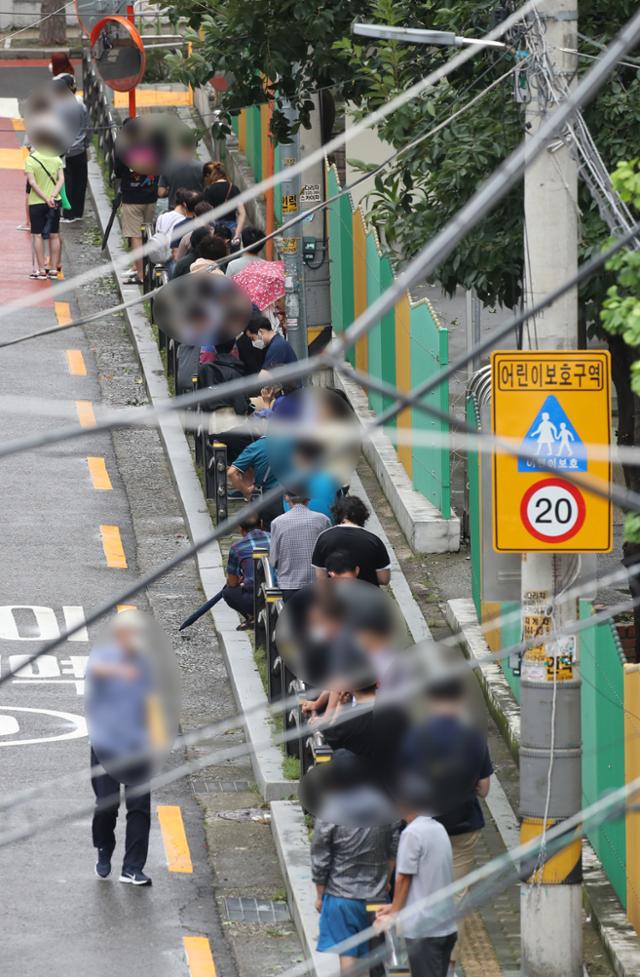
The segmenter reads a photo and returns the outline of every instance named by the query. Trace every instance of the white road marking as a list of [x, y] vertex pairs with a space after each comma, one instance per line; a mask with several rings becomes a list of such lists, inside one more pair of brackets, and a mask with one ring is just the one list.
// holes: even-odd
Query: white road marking
[[[0, 738], [0, 747], [18, 745], [29, 745], [70, 740], [87, 737], [87, 727], [84, 717], [76, 714], [39, 708], [32, 708], [7, 705], [0, 705], [0, 709], [11, 712], [47, 715], [71, 723], [74, 727], [71, 731], [53, 736], [49, 736], [20, 740], [5, 740]], [[18, 721], [13, 717], [3, 717], [4, 724], [11, 718], [17, 726]], [[6, 732], [16, 732], [14, 727]], [[6, 728], [5, 724], [0, 729]]]

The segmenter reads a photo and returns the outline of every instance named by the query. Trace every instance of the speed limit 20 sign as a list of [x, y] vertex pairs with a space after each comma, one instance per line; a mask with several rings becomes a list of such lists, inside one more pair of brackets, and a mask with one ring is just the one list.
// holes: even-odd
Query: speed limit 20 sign
[[590, 482], [605, 490], [611, 477], [608, 449], [610, 442], [610, 353], [599, 351], [499, 351], [492, 353], [492, 405], [493, 433], [512, 450], [493, 450], [493, 544], [497, 552], [608, 552], [612, 547], [612, 520], [610, 500], [589, 490]]

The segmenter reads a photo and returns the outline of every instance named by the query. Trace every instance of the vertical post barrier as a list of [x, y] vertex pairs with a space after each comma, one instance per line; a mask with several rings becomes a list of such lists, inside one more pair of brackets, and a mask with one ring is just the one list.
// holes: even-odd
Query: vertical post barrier
[[[135, 87], [128, 92], [128, 108], [129, 118], [135, 118], [137, 110], [136, 107], [136, 92]], [[134, 9], [133, 5], [127, 5], [127, 18], [133, 27], [135, 28], [135, 24]]]
[[227, 472], [227, 445], [221, 442], [213, 442], [213, 465], [215, 476], [216, 522], [217, 525], [226, 520], [228, 515]]

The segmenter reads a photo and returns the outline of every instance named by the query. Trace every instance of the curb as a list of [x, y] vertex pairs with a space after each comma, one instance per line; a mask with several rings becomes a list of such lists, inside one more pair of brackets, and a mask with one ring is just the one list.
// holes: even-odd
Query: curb
[[[251, 748], [251, 760], [257, 786], [265, 801], [279, 800], [295, 793], [295, 783], [283, 777], [283, 753], [273, 740], [273, 730], [268, 714], [268, 705], [250, 642], [245, 633], [235, 631], [240, 617], [221, 601], [211, 613], [222, 648], [237, 707], [242, 716], [247, 738]], [[163, 414], [159, 419], [159, 428], [191, 541], [196, 541], [211, 533], [213, 527], [205, 498], [195, 470], [186, 436], [176, 414]], [[156, 405], [171, 399], [159, 351], [146, 316], [141, 306], [125, 310], [128, 329], [139, 359], [150, 402]], [[206, 599], [211, 598], [226, 583], [222, 555], [218, 545], [215, 541], [196, 555], [199, 576]], [[103, 231], [109, 218], [111, 207], [104, 189], [102, 175], [96, 162], [92, 158], [89, 162], [89, 188], [100, 226]], [[110, 257], [115, 260], [125, 254], [118, 233], [114, 233], [108, 248]], [[136, 286], [124, 286], [117, 280], [117, 287], [123, 299], [133, 297], [137, 290]], [[270, 742], [269, 746], [255, 746]]]
[[[640, 939], [631, 925], [591, 845], [585, 838], [583, 845], [583, 896], [591, 910], [596, 928], [605, 947], [617, 977], [635, 977], [640, 971]], [[514, 760], [518, 762], [520, 731], [519, 709], [498, 662], [483, 664], [477, 671], [488, 707], [503, 735]], [[457, 599], [446, 602], [446, 618], [454, 632], [460, 632], [462, 645], [470, 659], [475, 659], [489, 651], [478, 621], [472, 599]]]

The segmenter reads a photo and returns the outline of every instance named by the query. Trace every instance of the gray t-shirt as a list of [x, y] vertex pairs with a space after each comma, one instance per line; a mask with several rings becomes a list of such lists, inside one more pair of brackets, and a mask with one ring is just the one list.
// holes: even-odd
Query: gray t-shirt
[[[453, 866], [451, 842], [444, 827], [429, 816], [418, 816], [401, 833], [398, 849], [396, 868], [397, 873], [412, 876], [405, 910], [411, 909], [453, 882]], [[437, 904], [416, 908], [402, 923], [403, 935], [411, 939], [446, 936], [456, 931], [454, 898], [449, 897]]]

